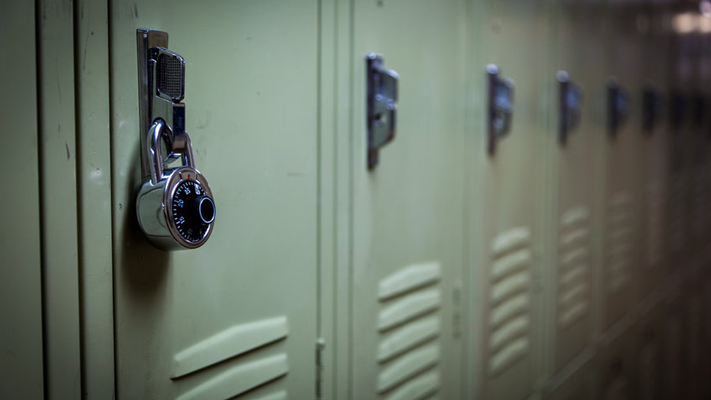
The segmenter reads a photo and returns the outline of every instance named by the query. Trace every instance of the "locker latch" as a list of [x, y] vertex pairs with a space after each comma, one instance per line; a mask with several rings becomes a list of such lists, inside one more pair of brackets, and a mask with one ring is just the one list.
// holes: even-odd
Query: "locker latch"
[[660, 119], [664, 102], [662, 96], [654, 86], [650, 85], [646, 85], [643, 90], [643, 112], [642, 121], [643, 131], [648, 134], [652, 133], [657, 123]]
[[[206, 178], [196, 169], [191, 140], [185, 128], [185, 105], [182, 101], [184, 97], [185, 75], [185, 59], [168, 49], [168, 33], [160, 31], [147, 29], [137, 29], [137, 40], [139, 108], [139, 134], [141, 146], [141, 165], [143, 182], [136, 199], [136, 211], [139, 224], [145, 235], [154, 246], [164, 250], [194, 249], [203, 245], [209, 238], [213, 229], [216, 209], [211, 190]], [[172, 163], [179, 159], [176, 167]]]
[[629, 115], [630, 105], [629, 95], [627, 91], [619, 85], [616, 79], [610, 78], [608, 82], [608, 132], [611, 138], [616, 137], [618, 129], [627, 119]]
[[561, 144], [566, 144], [568, 134], [577, 127], [580, 121], [583, 96], [582, 88], [570, 80], [569, 75], [566, 71], [558, 71], [557, 75], [557, 79], [559, 83], [559, 139]]
[[383, 56], [378, 54], [370, 53], [366, 55], [367, 83], [367, 116], [368, 168], [373, 169], [377, 166], [379, 159], [379, 149], [394, 139], [396, 128], [396, 105], [398, 93], [398, 83], [399, 77], [397, 72], [383, 67]]
[[499, 69], [494, 63], [487, 66], [489, 86], [488, 89], [488, 127], [487, 131], [488, 139], [488, 150], [489, 154], [494, 154], [497, 141], [502, 139], [510, 131], [512, 123], [514, 82], [512, 80], [503, 78], [499, 76]]

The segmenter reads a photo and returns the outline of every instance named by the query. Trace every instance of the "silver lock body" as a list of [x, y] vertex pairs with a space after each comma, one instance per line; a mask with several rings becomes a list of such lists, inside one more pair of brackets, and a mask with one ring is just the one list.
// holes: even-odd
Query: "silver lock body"
[[167, 250], [194, 249], [205, 243], [211, 234], [214, 222], [214, 213], [206, 215], [205, 222], [207, 227], [205, 232], [198, 241], [191, 241], [182, 236], [179, 230], [174, 217], [173, 201], [176, 190], [182, 182], [194, 182], [201, 185], [204, 189], [208, 198], [212, 199], [212, 194], [206, 179], [199, 171], [190, 167], [181, 167], [171, 171], [167, 177], [157, 183], [153, 183], [150, 179], [144, 182], [137, 197], [137, 214], [139, 223], [144, 233], [155, 247]]
[[[141, 159], [143, 182], [136, 199], [137, 218], [140, 226], [146, 236], [155, 247], [165, 250], [195, 249], [203, 245], [209, 238], [213, 229], [215, 217], [215, 206], [211, 190], [205, 177], [195, 168], [191, 140], [185, 129], [185, 104], [181, 103], [184, 95], [184, 58], [166, 49], [168, 37], [166, 32], [138, 29], [137, 34], [139, 83]], [[179, 162], [178, 167], [170, 167], [171, 162]]]

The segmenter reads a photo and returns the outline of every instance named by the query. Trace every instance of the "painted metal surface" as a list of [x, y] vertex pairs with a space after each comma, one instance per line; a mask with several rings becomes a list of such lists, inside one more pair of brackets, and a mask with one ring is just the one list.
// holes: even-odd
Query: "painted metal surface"
[[0, 6], [0, 50], [3, 55], [3, 61], [0, 65], [0, 92], [4, 94], [0, 100], [2, 143], [0, 155], [10, 168], [5, 184], [9, 190], [3, 199], [0, 214], [0, 224], [3, 228], [0, 234], [0, 250], [2, 254], [0, 288], [0, 315], [2, 319], [0, 330], [0, 398], [42, 398], [44, 391], [42, 320], [42, 301], [40, 245], [40, 196], [39, 187], [36, 62], [35, 43], [35, 8], [32, 2], [3, 2]]
[[38, 88], [40, 183], [41, 250], [43, 289], [45, 392], [49, 397], [72, 399], [78, 399], [82, 396], [81, 380], [80, 292], [77, 181], [77, 138], [75, 62], [74, 56], [73, 21], [74, 9], [72, 3], [52, 0], [38, 2], [37, 18]]
[[75, 54], [82, 55], [77, 64], [76, 84], [77, 146], [77, 179], [78, 185], [77, 200], [80, 205], [78, 214], [81, 299], [81, 359], [83, 367], [81, 380], [82, 396], [87, 399], [105, 399], [115, 395], [113, 287], [111, 189], [112, 185], [110, 139], [109, 69], [108, 36], [108, 4], [89, 0], [81, 0], [74, 3], [75, 44]]
[[[466, 224], [467, 284], [470, 325], [479, 328], [465, 331], [471, 344], [467, 354], [468, 374], [474, 379], [470, 392], [476, 397], [494, 399], [523, 399], [535, 393], [540, 358], [541, 300], [540, 293], [541, 251], [544, 240], [542, 198], [545, 186], [544, 162], [547, 142], [556, 143], [558, 138], [547, 135], [545, 115], [552, 109], [550, 103], [540, 99], [548, 90], [543, 80], [549, 27], [546, 2], [541, 1], [485, 1], [470, 3], [468, 36], [471, 41], [467, 66], [468, 87], [466, 173], [468, 215]], [[512, 80], [515, 88], [511, 126], [509, 133], [497, 142], [495, 152], [487, 153], [485, 115], [486, 87], [486, 67], [489, 63], [498, 65], [501, 75]]]
[[[443, 398], [461, 398], [461, 339], [454, 334], [453, 315], [455, 307], [452, 292], [454, 283], [462, 277], [462, 164], [464, 131], [460, 105], [463, 98], [463, 60], [465, 2], [457, 0], [433, 3], [427, 1], [405, 2], [352, 2], [352, 46], [348, 68], [352, 68], [350, 137], [351, 145], [350, 167], [352, 176], [352, 312], [351, 316], [352, 348], [351, 395], [353, 399], [397, 398], [406, 399], [426, 394]], [[366, 57], [368, 53], [383, 54], [384, 66], [398, 73], [397, 132], [393, 141], [379, 151], [379, 162], [376, 168], [368, 170], [366, 131]], [[393, 347], [400, 340], [403, 346]]]
[[[117, 395], [122, 398], [182, 398], [283, 396], [298, 398], [314, 398], [317, 285], [317, 108], [318, 104], [317, 47], [318, 10], [315, 2], [230, 2], [210, 3], [149, 1], [138, 3], [119, 1], [111, 3], [110, 16], [113, 213], [113, 234]], [[209, 242], [199, 249], [168, 254], [151, 247], [137, 227], [134, 200], [140, 178], [135, 29], [148, 27], [169, 32], [171, 49], [186, 59], [186, 130], [190, 132], [196, 164], [209, 179], [220, 215]]]
[[[31, 200], [18, 204], [28, 224], [7, 265], [36, 265], [36, 269], [10, 270], [29, 302], [17, 351], [33, 349], [11, 390], [33, 390], [58, 398], [320, 398], [566, 398], [598, 394], [610, 397], [654, 393], [686, 398], [710, 391], [702, 378], [710, 364], [693, 356], [707, 347], [708, 323], [700, 316], [709, 300], [707, 204], [707, 124], [698, 111], [706, 74], [708, 29], [695, 8], [619, 2], [489, 1], [403, 2], [395, 0], [366, 1], [169, 3], [164, 1], [93, 3], [48, 1], [6, 14], [37, 17], [36, 40], [26, 37], [29, 58], [37, 53], [39, 69], [10, 70], [39, 85], [4, 108], [36, 114], [19, 127], [35, 134], [16, 138], [19, 150], [3, 156], [31, 164], [19, 171]], [[138, 229], [133, 201], [140, 178], [134, 33], [139, 26], [169, 31], [172, 49], [187, 58], [187, 119], [198, 164], [210, 176], [221, 218], [206, 248], [170, 255], [151, 248]], [[365, 53], [383, 53], [386, 66], [400, 73], [397, 136], [380, 153], [378, 167], [367, 170]], [[494, 62], [515, 84], [511, 130], [497, 140], [495, 152], [487, 153], [486, 66]], [[558, 127], [556, 71], [563, 70], [585, 90], [581, 121], [561, 146]], [[642, 119], [642, 89], [651, 83], [663, 93], [679, 92], [690, 103], [670, 113], [650, 133]], [[607, 135], [606, 79], [611, 74], [631, 96], [630, 116], [613, 137]], [[39, 313], [44, 295], [45, 360], [41, 360]], [[3, 215], [3, 225], [14, 224], [19, 213]], [[40, 260], [45, 288], [39, 294]], [[17, 308], [7, 308], [7, 315], [18, 320]]]
[[[607, 158], [605, 164], [605, 187], [602, 192], [604, 197], [602, 208], [603, 234], [603, 257], [599, 290], [603, 325], [603, 330], [609, 329], [612, 325], [630, 311], [639, 297], [640, 280], [634, 278], [639, 274], [641, 250], [641, 206], [643, 199], [640, 192], [642, 148], [643, 137], [640, 99], [644, 82], [640, 74], [636, 73], [642, 61], [634, 52], [639, 44], [639, 33], [635, 25], [616, 22], [630, 20], [635, 11], [620, 4], [610, 5], [607, 32], [608, 42], [609, 57], [606, 61], [605, 72], [619, 83], [621, 89], [629, 93], [631, 102], [628, 116], [618, 126], [614, 136], [609, 135], [606, 145]], [[611, 117], [608, 110], [607, 121]]]
[[[548, 143], [550, 154], [547, 166], [550, 179], [547, 203], [549, 237], [545, 256], [549, 267], [545, 275], [548, 295], [546, 301], [546, 374], [555, 375], [590, 345], [594, 338], [596, 305], [595, 300], [596, 286], [593, 279], [600, 265], [600, 237], [601, 233], [600, 214], [601, 202], [598, 196], [602, 188], [605, 158], [604, 147], [606, 137], [605, 92], [605, 43], [604, 39], [605, 7], [597, 2], [555, 2], [551, 10], [554, 30], [546, 83], [553, 85], [550, 74], [557, 69], [567, 71], [570, 81], [580, 85], [582, 92], [582, 105], [579, 125], [570, 130], [564, 143], [560, 141]], [[549, 115], [548, 135], [555, 135], [560, 129], [560, 110], [553, 110]], [[552, 96], [560, 96], [554, 90]]]

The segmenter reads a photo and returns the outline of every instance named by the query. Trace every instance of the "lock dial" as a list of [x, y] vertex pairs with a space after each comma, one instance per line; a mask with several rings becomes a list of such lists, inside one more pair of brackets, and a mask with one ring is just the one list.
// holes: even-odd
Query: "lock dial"
[[203, 238], [210, 224], [214, 220], [215, 212], [215, 207], [212, 199], [205, 194], [205, 190], [200, 184], [193, 181], [183, 181], [177, 188], [173, 197], [172, 205], [173, 209], [173, 220], [180, 235], [186, 240], [190, 242], [196, 242]]
[[174, 239], [186, 248], [195, 248], [200, 246], [209, 238], [214, 222], [216, 210], [212, 194], [206, 180], [203, 175], [193, 168], [189, 167], [181, 167], [171, 173], [167, 182], [164, 202], [169, 230]]

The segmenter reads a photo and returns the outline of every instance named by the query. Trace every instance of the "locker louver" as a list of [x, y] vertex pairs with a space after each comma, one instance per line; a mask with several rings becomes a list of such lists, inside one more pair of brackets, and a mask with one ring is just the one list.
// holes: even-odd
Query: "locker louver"
[[[285, 339], [288, 334], [288, 326], [286, 317], [277, 317], [269, 319], [233, 326], [179, 352], [174, 356], [172, 379], [180, 379], [224, 362], [236, 363], [236, 365], [192, 388], [177, 398], [181, 400], [216, 398], [232, 398], [286, 375], [289, 370], [287, 353], [272, 354], [246, 363], [239, 363], [234, 358]], [[286, 393], [278, 392], [268, 395], [268, 399], [286, 398]]]
[[562, 328], [566, 328], [574, 324], [589, 313], [590, 303], [590, 213], [588, 207], [579, 206], [566, 210], [561, 219], [561, 228], [559, 248], [560, 254], [558, 290], [558, 322]]
[[441, 291], [439, 284], [441, 277], [441, 266], [437, 261], [408, 266], [380, 281], [378, 287], [378, 298], [382, 306], [378, 316], [377, 328], [381, 338], [378, 345], [376, 358], [381, 368], [377, 378], [377, 393], [388, 399], [401, 400], [426, 398], [436, 393], [440, 384], [440, 373], [438, 367], [440, 360], [440, 347], [437, 341], [441, 328], [441, 317], [439, 313], [442, 301]]
[[496, 375], [504, 371], [529, 353], [530, 343], [531, 318], [529, 305], [531, 301], [531, 274], [532, 252], [530, 248], [531, 236], [530, 230], [525, 227], [517, 227], [501, 233], [493, 240], [491, 248], [492, 262], [490, 269], [490, 275], [491, 285], [489, 295], [491, 311], [489, 316], [488, 369], [492, 375]]
[[630, 281], [632, 272], [633, 252], [633, 246], [635, 245], [634, 206], [634, 202], [632, 196], [626, 192], [619, 192], [613, 195], [609, 203], [608, 227], [609, 231], [608, 240], [608, 250], [607, 271], [608, 275], [606, 278], [607, 286], [610, 292], [617, 293], [625, 287]]

